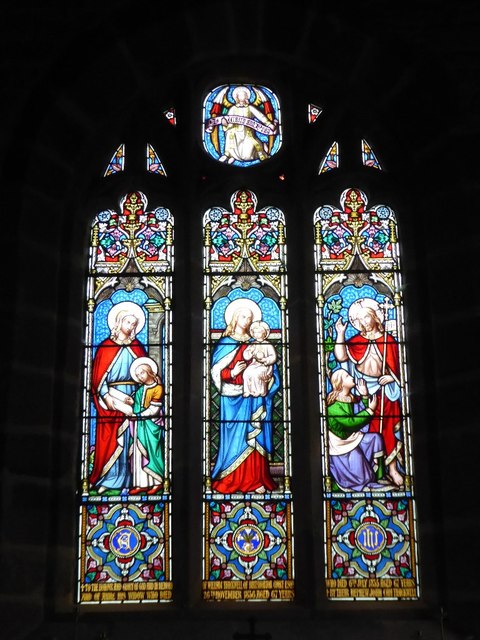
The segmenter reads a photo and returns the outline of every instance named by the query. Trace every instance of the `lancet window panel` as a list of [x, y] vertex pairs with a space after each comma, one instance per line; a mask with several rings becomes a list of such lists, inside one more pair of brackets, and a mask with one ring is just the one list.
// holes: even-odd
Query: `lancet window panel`
[[174, 259], [174, 220], [170, 211], [161, 205], [150, 209], [146, 195], [138, 190], [121, 197], [119, 209], [103, 210], [95, 218], [91, 227], [86, 305], [81, 482], [79, 489], [79, 519], [78, 602], [82, 604], [149, 602], [169, 602], [172, 598], [171, 521], [172, 325], [171, 313]]
[[203, 597], [207, 600], [292, 600], [294, 596], [293, 512], [291, 485], [291, 469], [288, 337], [288, 296], [286, 262], [286, 234], [284, 213], [275, 206], [257, 207], [257, 196], [250, 190], [238, 190], [232, 196], [229, 209], [218, 206], [208, 209], [203, 218], [204, 240], [204, 468], [203, 504], [204, 513]]
[[326, 577], [327, 596], [333, 600], [416, 600], [419, 596], [416, 516], [412, 451], [403, 291], [397, 221], [395, 212], [386, 204], [370, 205], [366, 194], [359, 188], [348, 188], [340, 194], [340, 206], [326, 204], [315, 210], [314, 223], [320, 403], [320, 422], [322, 449]]

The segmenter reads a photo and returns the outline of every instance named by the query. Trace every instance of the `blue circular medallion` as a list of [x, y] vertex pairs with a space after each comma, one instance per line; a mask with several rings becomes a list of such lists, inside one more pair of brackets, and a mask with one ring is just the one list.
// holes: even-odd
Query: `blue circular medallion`
[[110, 550], [118, 557], [124, 558], [132, 556], [137, 552], [140, 547], [141, 541], [140, 536], [134, 527], [124, 526], [115, 529], [110, 536]]
[[254, 556], [261, 552], [264, 546], [264, 539], [262, 531], [257, 526], [249, 524], [245, 524], [239, 526], [235, 531], [233, 537], [233, 546], [237, 553], [242, 556]]
[[386, 547], [386, 532], [381, 526], [373, 522], [369, 522], [363, 524], [358, 527], [355, 533], [355, 539], [356, 545], [363, 553], [370, 554], [378, 554]]

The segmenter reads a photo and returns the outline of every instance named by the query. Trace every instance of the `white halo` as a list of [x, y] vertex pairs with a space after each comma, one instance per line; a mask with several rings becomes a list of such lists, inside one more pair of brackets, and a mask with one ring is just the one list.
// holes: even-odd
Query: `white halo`
[[351, 304], [348, 311], [349, 321], [356, 329], [360, 330], [361, 328], [358, 322], [358, 315], [361, 310], [367, 308], [374, 310], [382, 325], [384, 321], [384, 314], [379, 305], [378, 302], [371, 298], [363, 298], [358, 300]]
[[137, 325], [135, 330], [135, 334], [139, 334], [145, 323], [145, 313], [139, 305], [128, 301], [124, 301], [116, 304], [112, 307], [108, 314], [107, 322], [111, 331], [116, 326], [118, 314], [123, 311], [127, 311], [128, 315], [132, 315], [137, 318]]
[[239, 298], [229, 303], [225, 311], [225, 320], [227, 325], [229, 325], [232, 319], [233, 315], [237, 309], [241, 308], [245, 308], [252, 311], [253, 317], [252, 322], [258, 320], [262, 319], [262, 313], [257, 303], [247, 298]]
[[136, 375], [135, 372], [138, 367], [143, 364], [148, 364], [156, 376], [158, 373], [158, 366], [156, 362], [152, 358], [146, 357], [139, 357], [134, 360], [130, 367], [130, 374], [133, 380], [140, 383], [140, 381]]
[[244, 85], [239, 85], [234, 88], [232, 92], [232, 96], [236, 102], [237, 96], [239, 92], [239, 91], [243, 91], [246, 93], [247, 97], [247, 101], [250, 101], [251, 93], [250, 89]]
[[269, 335], [271, 330], [269, 325], [264, 321], [260, 320], [253, 320], [250, 326], [250, 333], [254, 327], [254, 325], [259, 326], [263, 328], [265, 332], [265, 338], [268, 338]]

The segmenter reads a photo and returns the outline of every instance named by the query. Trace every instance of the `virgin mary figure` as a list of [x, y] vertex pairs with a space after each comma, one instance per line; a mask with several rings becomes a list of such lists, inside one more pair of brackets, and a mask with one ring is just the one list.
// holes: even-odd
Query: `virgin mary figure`
[[256, 492], [261, 494], [275, 489], [276, 485], [270, 473], [269, 462], [273, 453], [272, 424], [273, 398], [280, 386], [280, 376], [276, 362], [273, 368], [273, 375], [266, 395], [257, 397], [243, 395], [243, 372], [247, 365], [243, 353], [248, 343], [252, 341], [249, 331], [252, 321], [261, 320], [261, 310], [255, 302], [245, 297], [231, 302], [226, 309], [225, 314], [226, 328], [216, 345], [212, 357], [211, 373], [214, 384], [220, 395], [220, 424], [218, 453], [212, 473], [212, 489], [223, 494]]

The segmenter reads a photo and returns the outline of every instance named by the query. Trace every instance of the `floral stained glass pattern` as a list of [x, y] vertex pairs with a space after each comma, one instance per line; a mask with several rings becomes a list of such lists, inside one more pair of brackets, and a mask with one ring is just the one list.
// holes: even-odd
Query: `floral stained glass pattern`
[[416, 576], [414, 541], [410, 534], [413, 523], [413, 503], [403, 498], [355, 500], [351, 499], [333, 500], [327, 504], [327, 546], [331, 546], [331, 552], [327, 557], [327, 574], [333, 577], [327, 579], [329, 596], [333, 599], [353, 598], [358, 599], [416, 599], [418, 594]]
[[82, 589], [82, 602], [135, 601], [146, 601], [171, 600], [171, 583], [167, 579], [169, 569], [165, 565], [165, 541], [169, 538], [168, 523], [168, 510], [162, 501], [147, 503], [95, 503], [86, 505], [83, 515], [85, 519], [85, 527], [82, 568], [85, 582]]
[[204, 396], [204, 530], [203, 597], [208, 600], [291, 600], [294, 596], [290, 431], [288, 370], [288, 330], [285, 220], [282, 212], [273, 205], [257, 210], [257, 196], [249, 190], [239, 190], [232, 195], [230, 209], [212, 207], [204, 214], [204, 321], [205, 333]]
[[319, 207], [314, 216], [317, 315], [323, 475], [323, 490], [325, 510], [325, 543], [327, 596], [332, 599], [418, 599], [419, 593], [415, 505], [402, 281], [396, 213], [386, 204], [370, 206], [366, 194], [358, 188], [348, 188], [340, 196], [340, 208], [330, 204]]
[[95, 217], [91, 229], [89, 272], [87, 284], [81, 485], [79, 490], [80, 502], [78, 600], [82, 603], [171, 601], [172, 595], [170, 524], [171, 512], [171, 320], [174, 220], [169, 210], [161, 206], [149, 210], [146, 195], [136, 190], [122, 197], [119, 210], [104, 210]]

